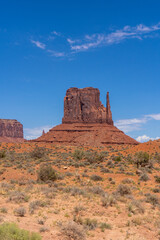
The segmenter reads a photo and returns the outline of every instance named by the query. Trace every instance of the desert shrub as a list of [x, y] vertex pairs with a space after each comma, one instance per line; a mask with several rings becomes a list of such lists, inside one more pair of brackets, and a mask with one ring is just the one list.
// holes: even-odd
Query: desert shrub
[[92, 230], [96, 228], [98, 224], [96, 219], [93, 219], [87, 218], [83, 221], [83, 225], [86, 227], [87, 227], [88, 230]]
[[23, 207], [18, 207], [20, 208], [16, 208], [14, 211], [14, 213], [16, 216], [23, 217], [24, 217], [26, 213], [26, 209]]
[[105, 157], [106, 156], [102, 153], [99, 153], [95, 151], [94, 152], [86, 151], [84, 157], [89, 164], [100, 163], [104, 161]]
[[116, 193], [122, 196], [128, 195], [131, 194], [131, 190], [129, 186], [128, 185], [120, 184], [117, 189]]
[[47, 152], [45, 148], [40, 147], [36, 146], [33, 150], [34, 151], [30, 152], [31, 159], [32, 158], [39, 159], [45, 157], [47, 154]]
[[16, 224], [12, 223], [5, 223], [0, 225], [0, 239], [3, 240], [41, 240], [41, 236], [39, 234], [35, 233], [30, 233], [30, 232], [23, 229], [20, 229]]
[[80, 225], [73, 221], [70, 221], [70, 222], [62, 224], [61, 227], [61, 234], [67, 238], [69, 240], [85, 240], [86, 238], [85, 230], [84, 230], [83, 226]]
[[90, 191], [91, 193], [99, 195], [104, 196], [105, 194], [104, 190], [99, 186], [92, 186], [94, 187], [90, 187], [87, 189], [89, 193]]
[[0, 151], [0, 158], [5, 158], [6, 156], [6, 151]]
[[102, 181], [103, 179], [101, 176], [94, 174], [92, 175], [91, 175], [90, 179], [94, 181]]
[[42, 227], [38, 230], [41, 232], [45, 232], [49, 231], [49, 229], [45, 227]]
[[135, 161], [135, 163], [137, 166], [138, 169], [140, 166], [143, 167], [147, 166], [149, 163], [150, 157], [149, 159], [149, 154], [147, 152], [139, 151], [141, 152], [137, 152], [134, 157]]
[[113, 159], [113, 161], [117, 162], [121, 162], [122, 161], [122, 157], [120, 156], [114, 156]]
[[146, 196], [146, 202], [150, 203], [154, 206], [158, 204], [159, 204], [159, 199], [156, 195], [148, 193], [144, 195]]
[[127, 179], [123, 179], [122, 182], [124, 184], [135, 184], [134, 180], [130, 178], [125, 178]]
[[11, 193], [8, 200], [11, 201], [16, 202], [14, 203], [28, 202], [29, 198], [25, 193], [17, 191], [15, 191]]
[[114, 196], [112, 195], [108, 195], [108, 194], [101, 199], [102, 205], [103, 206], [105, 207], [112, 206], [116, 203], [116, 200]]
[[48, 204], [44, 201], [40, 200], [37, 200], [30, 202], [29, 207], [29, 212], [30, 214], [34, 214], [34, 211], [40, 207], [44, 207]]
[[67, 186], [69, 187], [64, 188], [64, 192], [70, 193], [72, 196], [81, 195], [85, 195], [85, 191], [82, 189], [78, 187], [74, 186], [73, 187]]
[[84, 156], [84, 152], [82, 150], [76, 149], [73, 153], [73, 158], [76, 160], [81, 160]]
[[57, 179], [57, 175], [55, 170], [53, 169], [51, 165], [48, 165], [44, 164], [40, 166], [40, 168], [37, 173], [37, 181], [47, 182], [48, 181], [55, 181]]
[[158, 188], [154, 188], [151, 190], [155, 193], [159, 193], [160, 191], [160, 189]]
[[156, 182], [159, 183], [160, 183], [160, 176], [154, 176]]
[[145, 210], [140, 201], [138, 200], [134, 200], [130, 203], [129, 203], [128, 207], [128, 211], [134, 214], [141, 213], [139, 214], [143, 214], [145, 211]]
[[100, 171], [103, 173], [112, 173], [112, 171], [107, 168], [103, 167], [102, 167]]
[[115, 166], [114, 162], [112, 160], [108, 160], [107, 164], [105, 165], [108, 166], [110, 168], [114, 168]]
[[4, 207], [3, 206], [0, 210], [1, 213], [7, 213], [9, 211]]
[[148, 175], [146, 174], [148, 173], [143, 172], [139, 179], [141, 181], [145, 181], [145, 182], [149, 180], [150, 179]]
[[99, 228], [100, 226], [101, 231], [104, 232], [106, 228], [107, 229], [112, 229], [112, 226], [110, 224], [106, 223], [102, 223], [104, 222], [100, 223]]

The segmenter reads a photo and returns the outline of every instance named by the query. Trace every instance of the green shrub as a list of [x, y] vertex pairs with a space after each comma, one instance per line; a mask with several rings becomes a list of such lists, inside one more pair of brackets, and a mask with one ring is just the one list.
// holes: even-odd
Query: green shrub
[[73, 153], [73, 158], [76, 160], [81, 160], [84, 156], [84, 152], [82, 150], [76, 149]]
[[3, 240], [40, 240], [42, 239], [40, 235], [37, 233], [30, 233], [30, 232], [23, 229], [20, 229], [16, 224], [12, 223], [5, 223], [0, 225], [0, 239]]
[[99, 153], [95, 151], [93, 152], [88, 152], [90, 151], [86, 152], [85, 151], [85, 156], [84, 157], [89, 164], [100, 163], [104, 161], [105, 157], [106, 156], [102, 153]]
[[39, 159], [45, 157], [47, 154], [47, 152], [45, 148], [40, 147], [36, 146], [30, 154], [31, 157], [37, 159]]
[[135, 155], [135, 163], [137, 166], [137, 168], [141, 167], [139, 166], [144, 167], [149, 164], [149, 159], [150, 161], [149, 156], [149, 154], [147, 152], [140, 151], [139, 153], [138, 151]]
[[112, 159], [116, 162], [121, 162], [122, 160], [121, 156], [116, 156]]
[[0, 151], [0, 158], [5, 158], [6, 156], [6, 151]]
[[41, 164], [39, 171], [37, 173], [38, 177], [37, 175], [37, 180], [40, 181], [44, 182], [49, 181], [55, 181], [57, 179], [57, 175], [55, 170], [53, 169], [51, 165], [49, 165], [43, 164], [42, 166]]

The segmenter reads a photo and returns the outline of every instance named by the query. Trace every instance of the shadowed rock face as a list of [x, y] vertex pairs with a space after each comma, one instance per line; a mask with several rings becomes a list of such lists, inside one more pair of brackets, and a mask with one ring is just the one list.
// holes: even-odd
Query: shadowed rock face
[[[66, 95], [64, 99], [64, 116], [62, 120], [62, 123], [103, 123], [107, 122], [109, 124], [113, 125], [112, 116], [112, 114], [110, 110], [110, 105], [106, 105], [109, 106], [107, 112], [106, 109], [103, 105], [100, 100], [100, 93], [98, 89], [96, 88], [88, 87], [86, 88], [81, 89], [75, 88], [71, 88], [67, 90]], [[109, 116], [109, 120], [105, 118]], [[108, 102], [109, 100], [109, 95], [107, 95], [108, 97]]]
[[0, 137], [3, 138], [3, 137], [10, 138], [22, 138], [23, 140], [23, 125], [19, 122], [17, 120], [1, 119], [0, 120]]

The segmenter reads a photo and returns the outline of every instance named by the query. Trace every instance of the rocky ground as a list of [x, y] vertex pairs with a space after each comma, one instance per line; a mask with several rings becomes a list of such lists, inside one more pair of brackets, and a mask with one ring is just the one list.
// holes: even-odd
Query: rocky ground
[[[160, 239], [160, 141], [149, 142], [135, 146], [127, 145], [109, 145], [105, 147], [100, 147], [94, 148], [86, 147], [56, 146], [52, 144], [34, 143], [1, 143], [0, 148], [0, 221], [2, 225], [5, 222], [13, 222], [17, 223], [19, 227], [30, 231], [37, 232], [41, 235], [43, 240], [58, 239], [56, 240], [70, 239], [81, 240], [85, 239], [90, 240], [118, 240], [130, 239], [139, 240], [144, 239], [149, 240]], [[39, 169], [44, 170], [51, 167], [57, 172], [52, 172], [50, 180], [45, 179], [46, 175], [40, 173]]]

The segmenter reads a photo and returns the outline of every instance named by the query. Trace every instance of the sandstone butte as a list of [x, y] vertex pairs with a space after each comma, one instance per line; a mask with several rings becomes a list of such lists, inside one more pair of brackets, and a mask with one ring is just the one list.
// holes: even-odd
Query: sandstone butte
[[23, 125], [19, 122], [17, 120], [5, 119], [0, 119], [0, 142], [18, 142], [20, 143], [24, 141], [23, 136]]
[[109, 98], [109, 94], [107, 91], [106, 107], [104, 107], [100, 100], [100, 91], [96, 88], [88, 87], [83, 89], [73, 88], [68, 89], [64, 98], [64, 116], [62, 119], [62, 124], [54, 127], [40, 137], [31, 141], [37, 142], [56, 143], [54, 144], [72, 145], [81, 146], [85, 145], [92, 146], [97, 146], [111, 144], [131, 144], [135, 145], [139, 143], [138, 142], [125, 134], [124, 132], [115, 127], [112, 119], [112, 115]]

